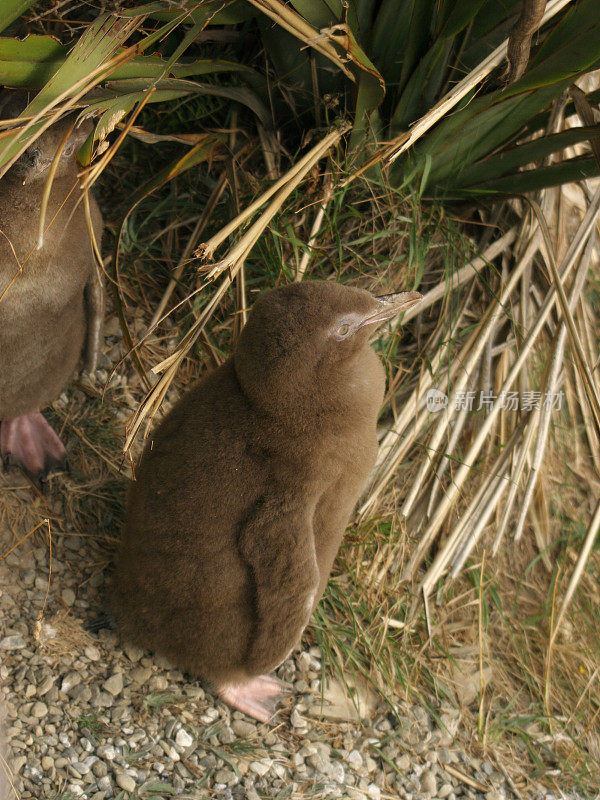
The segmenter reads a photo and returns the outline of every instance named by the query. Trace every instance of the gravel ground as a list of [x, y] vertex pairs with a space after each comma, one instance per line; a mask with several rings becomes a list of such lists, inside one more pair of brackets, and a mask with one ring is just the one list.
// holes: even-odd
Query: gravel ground
[[[329, 682], [324, 705], [321, 692], [322, 671], [319, 648], [300, 649], [279, 669], [279, 676], [294, 690], [282, 705], [279, 723], [268, 728], [227, 707], [158, 657], [121, 642], [112, 630], [89, 633], [85, 627], [101, 613], [100, 590], [106, 579], [102, 555], [93, 541], [74, 535], [54, 537], [50, 589], [48, 549], [39, 538], [32, 547], [27, 540], [0, 563], [0, 672], [5, 700], [5, 732], [12, 756], [13, 781], [19, 798], [89, 798], [94, 800], [138, 798], [325, 798], [483, 798], [494, 800], [511, 797], [502, 776], [490, 763], [469, 757], [454, 740], [461, 724], [457, 710], [441, 705], [437, 725], [423, 708], [396, 702], [397, 719], [387, 706], [363, 695], [362, 721], [337, 682]], [[2, 554], [11, 540], [6, 532], [0, 539]]]

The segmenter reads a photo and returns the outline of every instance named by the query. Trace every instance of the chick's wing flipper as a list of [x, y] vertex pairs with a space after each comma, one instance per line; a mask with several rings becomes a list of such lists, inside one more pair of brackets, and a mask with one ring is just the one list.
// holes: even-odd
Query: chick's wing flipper
[[248, 566], [254, 586], [255, 622], [246, 662], [249, 672], [266, 673], [279, 665], [287, 656], [299, 639], [309, 619], [320, 578], [316, 557], [311, 519], [304, 503], [294, 504], [289, 495], [283, 491], [262, 498], [241, 528], [238, 541], [239, 552]]
[[84, 367], [88, 373], [93, 373], [97, 366], [102, 339], [102, 332], [104, 320], [105, 300], [103, 282], [100, 274], [94, 269], [85, 288], [87, 326], [84, 359]]

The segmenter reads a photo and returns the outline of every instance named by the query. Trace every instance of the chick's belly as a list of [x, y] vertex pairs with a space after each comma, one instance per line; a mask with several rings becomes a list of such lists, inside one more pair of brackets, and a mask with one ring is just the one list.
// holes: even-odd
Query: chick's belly
[[85, 329], [83, 296], [57, 315], [41, 318], [32, 313], [5, 326], [0, 313], [0, 419], [30, 413], [45, 407], [59, 396], [71, 380], [81, 356], [84, 341]]

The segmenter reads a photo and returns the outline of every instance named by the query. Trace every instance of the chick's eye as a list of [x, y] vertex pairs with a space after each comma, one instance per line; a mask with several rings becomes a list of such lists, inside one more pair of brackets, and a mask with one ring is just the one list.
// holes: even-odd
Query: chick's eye
[[344, 337], [349, 333], [350, 329], [350, 325], [347, 323], [343, 323], [338, 327], [336, 332], [339, 337]]

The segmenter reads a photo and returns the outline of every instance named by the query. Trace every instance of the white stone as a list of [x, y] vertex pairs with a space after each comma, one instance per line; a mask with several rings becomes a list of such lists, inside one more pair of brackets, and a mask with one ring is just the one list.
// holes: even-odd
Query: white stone
[[5, 650], [13, 650], [22, 649], [26, 647], [26, 643], [23, 637], [19, 634], [7, 636], [0, 641], [0, 649]]
[[114, 697], [120, 694], [123, 688], [123, 677], [122, 673], [116, 673], [106, 680], [103, 685], [103, 689]]
[[250, 763], [250, 770], [252, 771], [261, 777], [264, 777], [269, 771], [273, 763], [272, 759], [264, 759], [261, 761], [255, 761]]
[[435, 776], [430, 770], [426, 770], [421, 776], [420, 785], [421, 791], [428, 794], [433, 795], [437, 794], [437, 781]]
[[67, 673], [63, 679], [61, 685], [61, 692], [66, 694], [75, 686], [80, 684], [82, 680], [82, 676], [77, 671], [72, 671]]
[[48, 692], [52, 688], [54, 684], [54, 679], [52, 675], [48, 675], [37, 688], [37, 692], [38, 696], [42, 696]]
[[114, 760], [116, 755], [116, 751], [113, 745], [107, 744], [103, 744], [98, 747], [96, 751], [99, 757], [110, 761]]
[[306, 727], [306, 722], [298, 712], [297, 708], [294, 708], [291, 713], [290, 718], [290, 722], [293, 728], [302, 728]]
[[397, 758], [395, 762], [397, 769], [403, 772], [407, 772], [410, 768], [411, 764], [411, 760], [408, 754], [404, 753]]
[[100, 658], [100, 652], [98, 648], [92, 645], [87, 645], [84, 650], [86, 657], [91, 661], [98, 661]]
[[182, 727], [176, 734], [175, 739], [176, 744], [185, 749], [191, 746], [194, 740], [192, 736]]

